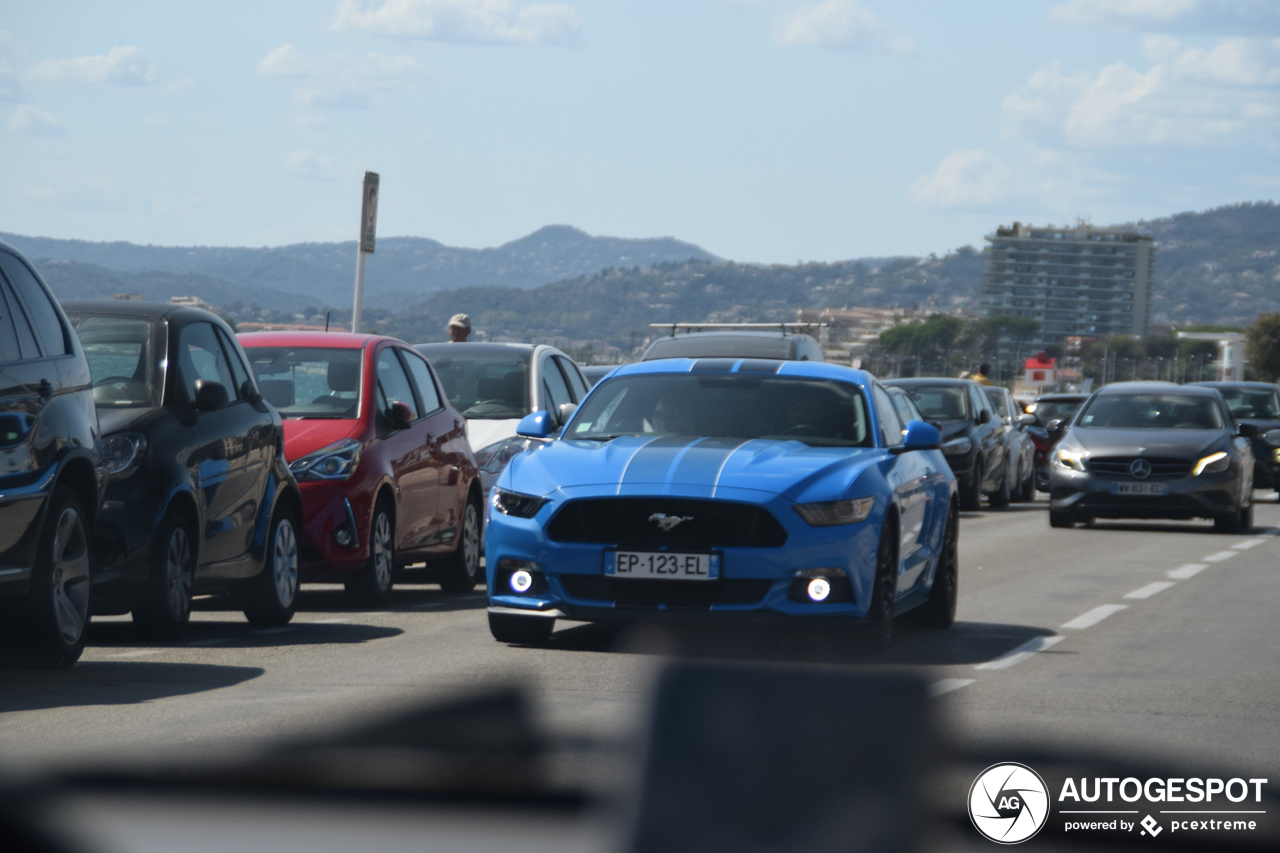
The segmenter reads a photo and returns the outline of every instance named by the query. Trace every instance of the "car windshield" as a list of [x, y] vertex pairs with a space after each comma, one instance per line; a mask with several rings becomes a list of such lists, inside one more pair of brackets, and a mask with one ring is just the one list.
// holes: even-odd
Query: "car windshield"
[[1080, 407], [1082, 400], [1044, 400], [1032, 403], [1029, 412], [1035, 415], [1041, 424], [1046, 425], [1054, 420], [1060, 419], [1065, 421], [1070, 419]]
[[161, 405], [164, 381], [163, 360], [157, 356], [161, 323], [143, 318], [76, 313], [68, 315], [83, 345], [92, 376], [94, 402], [99, 407], [123, 408]]
[[1096, 397], [1077, 421], [1076, 426], [1086, 428], [1139, 429], [1190, 429], [1223, 430], [1223, 417], [1215, 400], [1207, 396], [1171, 393], [1157, 394], [1103, 394]]
[[276, 407], [283, 418], [334, 419], [356, 419], [359, 413], [362, 349], [342, 348], [257, 346], [245, 348], [263, 396]]
[[925, 418], [931, 420], [951, 420], [968, 418], [966, 386], [939, 386], [903, 385], [902, 388], [908, 395]]
[[1220, 388], [1219, 389], [1233, 417], [1243, 419], [1280, 419], [1280, 398], [1275, 390], [1242, 387], [1242, 388]]
[[467, 419], [513, 419], [522, 417], [530, 412], [528, 381], [530, 354], [526, 351], [513, 349], [483, 352], [477, 351], [438, 355], [429, 349], [424, 351], [440, 380], [451, 403]]
[[617, 377], [601, 384], [574, 417], [565, 437], [572, 439], [599, 439], [625, 435], [680, 435], [753, 439], [791, 439], [817, 446], [872, 446], [861, 389], [845, 382], [738, 373], [647, 375]]

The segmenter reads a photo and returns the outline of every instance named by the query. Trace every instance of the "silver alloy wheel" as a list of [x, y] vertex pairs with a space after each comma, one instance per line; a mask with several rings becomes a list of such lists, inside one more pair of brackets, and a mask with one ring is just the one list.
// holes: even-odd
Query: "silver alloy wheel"
[[58, 519], [53, 544], [52, 588], [54, 611], [57, 628], [64, 642], [73, 646], [78, 643], [88, 621], [89, 594], [90, 590], [89, 555], [84, 525], [80, 513], [73, 507], [69, 506], [64, 508]]
[[467, 576], [471, 578], [475, 578], [479, 569], [479, 557], [480, 551], [478, 519], [474, 503], [468, 502], [464, 514], [461, 546], [463, 550], [464, 564]]
[[393, 557], [393, 546], [390, 520], [385, 512], [377, 513], [372, 540], [373, 564], [373, 578], [376, 587], [381, 593], [390, 589], [392, 584], [391, 578]]
[[296, 536], [291, 520], [287, 516], [280, 519], [277, 525], [273, 551], [273, 579], [278, 603], [286, 609], [292, 605], [298, 588], [298, 548]]
[[165, 577], [170, 613], [175, 622], [185, 622], [189, 616], [192, 594], [192, 573], [190, 567], [191, 555], [188, 537], [184, 526], [178, 524], [173, 528], [166, 553]]

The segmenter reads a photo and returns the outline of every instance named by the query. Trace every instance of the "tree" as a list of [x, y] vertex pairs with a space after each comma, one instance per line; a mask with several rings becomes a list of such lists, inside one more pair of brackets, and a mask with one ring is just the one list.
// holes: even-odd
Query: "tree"
[[1256, 370], [1272, 381], [1276, 381], [1280, 376], [1280, 313], [1267, 313], [1259, 316], [1255, 322], [1245, 330], [1246, 338], [1246, 356]]

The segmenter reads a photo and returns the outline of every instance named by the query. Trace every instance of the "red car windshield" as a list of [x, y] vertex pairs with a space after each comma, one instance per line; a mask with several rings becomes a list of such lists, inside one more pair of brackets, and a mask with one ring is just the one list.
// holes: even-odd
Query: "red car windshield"
[[349, 349], [306, 347], [268, 347], [246, 347], [261, 393], [276, 407], [283, 418], [354, 419], [359, 415], [362, 349]]

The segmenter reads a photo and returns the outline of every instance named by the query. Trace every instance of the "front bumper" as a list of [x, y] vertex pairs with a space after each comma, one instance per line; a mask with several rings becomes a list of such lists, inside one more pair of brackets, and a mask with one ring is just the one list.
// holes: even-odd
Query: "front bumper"
[[1164, 484], [1167, 488], [1166, 494], [1157, 496], [1122, 495], [1113, 493], [1113, 485], [1120, 483], [1136, 483], [1141, 481], [1130, 478], [1105, 477], [1063, 468], [1055, 463], [1050, 472], [1050, 507], [1052, 511], [1070, 512], [1074, 517], [1168, 519], [1214, 518], [1239, 511], [1240, 475], [1235, 464], [1222, 472], [1169, 480], [1151, 479], [1143, 482]]
[[[299, 483], [303, 508], [303, 532], [299, 571], [302, 580], [312, 582], [348, 577], [367, 564], [369, 551], [368, 541], [372, 500], [372, 493], [345, 489], [346, 483], [331, 481]], [[352, 545], [341, 545], [335, 536], [340, 529], [350, 531]]]

